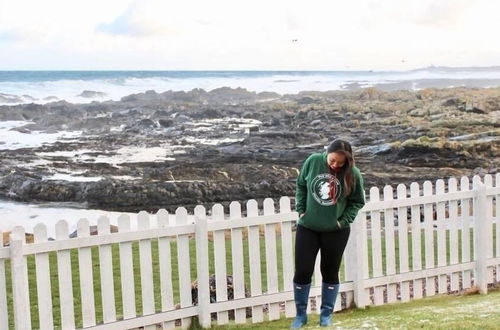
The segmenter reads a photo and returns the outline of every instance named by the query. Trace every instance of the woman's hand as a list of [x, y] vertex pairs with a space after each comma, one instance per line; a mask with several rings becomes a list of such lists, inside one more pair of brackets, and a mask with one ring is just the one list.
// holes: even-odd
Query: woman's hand
[[299, 213], [299, 218], [302, 218], [305, 214], [306, 213], [301, 213], [300, 215]]

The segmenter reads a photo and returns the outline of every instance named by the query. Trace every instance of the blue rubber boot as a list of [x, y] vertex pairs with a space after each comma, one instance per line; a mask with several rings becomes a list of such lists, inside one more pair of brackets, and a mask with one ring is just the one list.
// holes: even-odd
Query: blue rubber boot
[[309, 295], [310, 288], [311, 284], [302, 285], [302, 284], [293, 283], [294, 287], [294, 296], [296, 308], [296, 315], [295, 319], [291, 323], [290, 329], [299, 329], [307, 323], [307, 307]]
[[320, 326], [325, 327], [330, 326], [331, 320], [331, 314], [332, 314], [336, 299], [339, 289], [339, 284], [331, 284], [323, 282], [322, 285], [322, 301], [320, 309]]

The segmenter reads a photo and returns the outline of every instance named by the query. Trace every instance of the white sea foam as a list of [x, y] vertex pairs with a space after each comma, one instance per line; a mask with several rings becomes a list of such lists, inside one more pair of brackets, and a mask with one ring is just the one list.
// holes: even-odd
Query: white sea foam
[[87, 149], [82, 149], [70, 151], [40, 152], [36, 153], [39, 157], [46, 159], [51, 159], [60, 157], [71, 158], [73, 161], [82, 162], [107, 163], [116, 166], [123, 163], [152, 162], [160, 162], [172, 160], [176, 159], [168, 156], [173, 154], [178, 150], [174, 150], [177, 146], [173, 147], [169, 146], [161, 147], [148, 147], [126, 146], [113, 151], [102, 151]]
[[63, 151], [43, 152], [37, 152], [36, 155], [37, 155], [44, 158], [56, 158], [60, 157], [69, 158], [74, 158], [83, 154], [96, 152], [95, 150], [87, 149], [77, 149], [79, 150]]
[[122, 176], [111, 176], [112, 179], [123, 180], [131, 181], [134, 180], [139, 180], [143, 178], [139, 177], [134, 177], [132, 176], [124, 175]]
[[59, 180], [75, 182], [94, 182], [99, 181], [103, 179], [103, 177], [92, 177], [78, 176], [70, 174], [62, 173], [57, 173], [43, 178], [42, 179], [42, 180], [47, 181], [55, 180]]
[[[72, 173], [56, 173], [50, 176], [44, 177], [41, 179], [44, 181], [56, 180], [60, 180], [74, 182], [95, 182], [103, 180], [105, 178], [102, 176], [95, 176], [95, 177], [76, 175], [78, 174], [82, 174], [85, 172], [74, 172]], [[139, 180], [143, 178], [125, 175], [121, 176], [110, 176], [109, 178], [118, 180], [127, 181]]]
[[[38, 159], [17, 165], [28, 169], [39, 166], [49, 166], [53, 163], [68, 160], [78, 163], [106, 163], [118, 167], [125, 163], [174, 161], [176, 155], [186, 154], [189, 149], [196, 148], [195, 144], [214, 145], [240, 142], [244, 140], [241, 134], [247, 129], [260, 126], [263, 122], [253, 119], [229, 117], [214, 119], [206, 119], [185, 123], [192, 126], [183, 137], [186, 144], [179, 145], [165, 142], [158, 146], [126, 146], [113, 150], [99, 150], [86, 148], [67, 150], [36, 152]], [[58, 141], [71, 142], [77, 142], [82, 132], [68, 132], [46, 133], [37, 132], [23, 133], [10, 129], [32, 123], [27, 121], [0, 121], [0, 150], [4, 149], [33, 148]], [[102, 177], [85, 177], [76, 175], [82, 173], [63, 173], [59, 170], [54, 174], [45, 178], [45, 180], [92, 181], [99, 181]], [[225, 130], [229, 130], [229, 136], [220, 137], [216, 133], [214, 137], [200, 137], [188, 133], [197, 131], [216, 132], [221, 126]]]
[[207, 145], [216, 145], [220, 144], [231, 143], [241, 142], [245, 139], [243, 138], [218, 138], [220, 139], [215, 138], [209, 139], [205, 138], [191, 137], [186, 137], [185, 140], [190, 143], [197, 143]]
[[10, 129], [23, 126], [33, 122], [23, 121], [0, 121], [0, 150], [13, 150], [23, 148], [30, 148], [39, 147], [45, 144], [51, 144], [57, 141], [64, 142], [68, 142], [72, 141], [67, 139], [78, 137], [83, 133], [80, 131], [74, 131], [70, 132], [64, 131], [60, 131], [56, 133], [45, 133], [38, 131], [32, 131], [29, 133], [24, 133]]
[[[356, 82], [369, 86], [380, 83], [390, 83], [426, 79], [500, 79], [500, 72], [497, 68], [489, 71], [473, 70], [466, 69], [453, 71], [434, 69], [414, 70], [416, 71], [369, 72], [343, 71], [331, 72], [274, 72], [258, 74], [251, 73], [225, 74], [216, 73], [212, 75], [205, 73], [197, 74], [168, 76], [140, 77], [133, 77], [133, 71], [128, 78], [126, 72], [122, 76], [111, 78], [107, 77], [90, 79], [68, 79], [58, 80], [49, 76], [47, 80], [27, 81], [0, 81], [0, 93], [9, 94], [23, 98], [20, 103], [45, 103], [55, 101], [47, 97], [55, 96], [59, 99], [74, 103], [88, 103], [94, 101], [117, 100], [124, 96], [149, 90], [154, 90], [159, 93], [170, 90], [177, 91], [189, 91], [196, 88], [201, 88], [207, 91], [222, 87], [243, 88], [256, 92], [276, 92], [280, 94], [288, 94], [311, 90], [317, 91], [336, 90], [342, 89], [345, 84]], [[107, 95], [90, 98], [78, 96], [85, 90], [103, 92]], [[35, 102], [29, 98], [21, 95], [28, 95], [35, 98]]]

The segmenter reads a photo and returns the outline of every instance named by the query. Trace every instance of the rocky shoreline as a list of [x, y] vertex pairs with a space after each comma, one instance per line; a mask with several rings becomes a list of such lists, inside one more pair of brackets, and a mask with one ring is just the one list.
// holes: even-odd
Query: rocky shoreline
[[357, 164], [364, 174], [366, 188], [388, 184], [408, 183], [465, 175], [497, 173], [500, 166], [500, 88], [460, 88], [387, 91], [371, 88], [346, 91], [312, 92], [284, 95], [273, 93], [253, 93], [243, 89], [220, 88], [209, 92], [199, 89], [188, 92], [149, 92], [125, 96], [121, 101], [93, 102], [89, 104], [73, 104], [62, 101], [45, 104], [28, 104], [12, 106], [0, 106], [0, 121], [21, 121], [26, 122], [10, 130], [36, 140], [38, 136], [64, 131], [74, 133], [70, 138], [60, 138], [55, 142], [15, 148], [0, 141], [0, 198], [20, 201], [39, 202], [75, 202], [87, 207], [118, 211], [156, 210], [163, 207], [172, 210], [179, 206], [219, 203], [293, 195], [298, 168], [309, 153], [321, 151], [332, 138], [341, 137], [353, 142]]

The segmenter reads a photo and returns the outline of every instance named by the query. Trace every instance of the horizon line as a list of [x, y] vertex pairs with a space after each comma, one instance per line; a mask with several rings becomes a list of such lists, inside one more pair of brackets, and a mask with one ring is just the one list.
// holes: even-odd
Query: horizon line
[[86, 69], [88, 70], [82, 69], [0, 69], [0, 72], [79, 72], [100, 71], [104, 72], [117, 71], [154, 72], [214, 72], [384, 72], [388, 71], [395, 72], [408, 72], [429, 69], [483, 69], [500, 68], [500, 64], [496, 65], [478, 66], [453, 66], [431, 65], [424, 67], [419, 67], [411, 69], [330, 69], [251, 69]]

